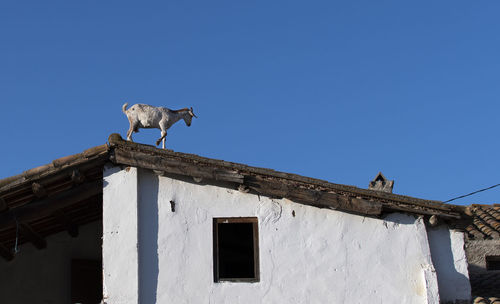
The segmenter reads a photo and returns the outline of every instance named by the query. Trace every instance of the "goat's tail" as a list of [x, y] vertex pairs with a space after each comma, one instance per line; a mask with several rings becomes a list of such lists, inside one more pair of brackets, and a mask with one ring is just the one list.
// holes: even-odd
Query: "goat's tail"
[[127, 114], [126, 113], [127, 108], [128, 104], [129, 103], [124, 103], [126, 104], [123, 104], [122, 109], [123, 113]]

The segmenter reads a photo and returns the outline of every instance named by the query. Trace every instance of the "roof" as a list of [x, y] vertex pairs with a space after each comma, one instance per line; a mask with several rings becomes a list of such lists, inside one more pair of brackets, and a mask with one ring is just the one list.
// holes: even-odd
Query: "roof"
[[435, 215], [448, 219], [460, 219], [464, 216], [465, 207], [389, 193], [359, 188], [353, 186], [331, 183], [326, 181], [278, 171], [270, 169], [254, 167], [226, 161], [207, 158], [196, 155], [158, 149], [152, 146], [125, 141], [117, 134], [112, 134], [109, 138], [109, 144], [113, 151], [111, 158], [114, 163], [151, 169], [167, 175], [175, 175], [189, 176], [199, 179], [232, 183], [237, 185], [241, 185], [256, 193], [272, 197], [287, 198], [296, 202], [323, 208], [336, 209], [366, 215], [378, 216], [385, 212], [399, 211], [422, 215]]
[[459, 221], [467, 216], [465, 207], [389, 193], [359, 188], [264, 168], [255, 167], [168, 150], [160, 149], [153, 146], [124, 141], [119, 134], [111, 134], [107, 144], [91, 148], [81, 153], [57, 159], [48, 164], [28, 170], [20, 174], [0, 180], [0, 255], [7, 259], [13, 258], [11, 251], [16, 240], [16, 230], [21, 231], [18, 243], [31, 242], [41, 249], [45, 246], [44, 239], [47, 235], [66, 230], [74, 237], [78, 234], [77, 226], [102, 219], [102, 171], [105, 164], [140, 167], [153, 170], [158, 174], [179, 178], [191, 178], [197, 182], [214, 184], [270, 197], [286, 198], [305, 205], [344, 211], [365, 216], [380, 217], [389, 212], [405, 212], [417, 215], [432, 216], [449, 221]]
[[473, 300], [473, 304], [500, 304], [500, 298], [496, 297], [475, 297]]
[[466, 228], [467, 234], [469, 239], [500, 239], [500, 204], [485, 205], [474, 204], [470, 206], [469, 211], [472, 218], [472, 222]]
[[78, 226], [98, 220], [102, 217], [102, 167], [109, 157], [109, 148], [106, 144], [86, 150], [81, 153], [57, 159], [49, 164], [28, 170], [20, 174], [0, 180], [0, 255], [9, 260], [13, 258], [11, 248], [13, 248], [19, 231], [18, 245], [30, 241], [39, 249], [46, 246], [44, 238], [51, 234], [66, 230], [73, 237], [78, 236]]

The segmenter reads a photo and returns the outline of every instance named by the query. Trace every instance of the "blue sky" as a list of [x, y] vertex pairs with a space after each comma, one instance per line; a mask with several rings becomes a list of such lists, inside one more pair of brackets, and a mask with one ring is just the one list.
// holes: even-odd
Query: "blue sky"
[[[121, 110], [122, 103], [144, 103], [176, 109], [191, 105], [198, 117], [189, 129], [181, 122], [171, 128], [167, 140], [167, 147], [174, 150], [289, 172], [365, 188], [379, 170], [395, 182], [395, 193], [436, 200], [444, 200], [500, 182], [498, 124], [500, 87], [500, 1], [171, 1], [130, 3], [122, 1], [1, 1], [0, 6], [0, 125], [2, 129], [0, 179], [106, 142], [108, 135], [115, 132], [125, 135], [129, 123]], [[500, 202], [500, 187], [456, 202], [464, 204]], [[134, 136], [136, 141], [151, 144], [159, 137], [159, 130], [143, 130]]]

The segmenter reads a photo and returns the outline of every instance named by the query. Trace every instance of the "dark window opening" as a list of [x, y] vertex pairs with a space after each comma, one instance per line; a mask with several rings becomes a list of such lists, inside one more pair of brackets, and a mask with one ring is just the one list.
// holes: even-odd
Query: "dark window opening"
[[255, 282], [259, 281], [258, 238], [258, 227], [257, 218], [215, 218], [213, 222], [214, 242], [214, 282], [225, 281], [232, 281]]
[[489, 270], [500, 270], [500, 256], [486, 256], [486, 269]]
[[81, 303], [85, 304], [90, 303], [100, 303], [102, 299], [102, 261], [96, 260], [72, 260], [71, 265], [71, 303]]

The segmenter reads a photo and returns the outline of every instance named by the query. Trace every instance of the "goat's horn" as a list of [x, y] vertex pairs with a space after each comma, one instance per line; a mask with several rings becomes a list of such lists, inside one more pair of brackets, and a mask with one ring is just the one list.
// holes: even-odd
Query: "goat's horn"
[[194, 114], [193, 109], [194, 108], [190, 107], [190, 111], [189, 111], [192, 116], [196, 118], [199, 118]]

